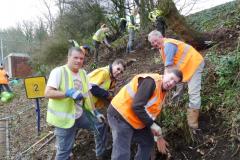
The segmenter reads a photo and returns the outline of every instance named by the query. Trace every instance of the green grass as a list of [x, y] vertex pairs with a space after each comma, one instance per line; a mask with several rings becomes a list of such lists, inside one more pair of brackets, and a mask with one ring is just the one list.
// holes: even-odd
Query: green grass
[[227, 3], [208, 9], [204, 10], [188, 16], [187, 19], [188, 23], [196, 29], [200, 31], [205, 31], [203, 32], [214, 30], [214, 29], [223, 27], [226, 28], [234, 28], [236, 25], [240, 20], [240, 11], [238, 10], [237, 9], [236, 1], [231, 2]]

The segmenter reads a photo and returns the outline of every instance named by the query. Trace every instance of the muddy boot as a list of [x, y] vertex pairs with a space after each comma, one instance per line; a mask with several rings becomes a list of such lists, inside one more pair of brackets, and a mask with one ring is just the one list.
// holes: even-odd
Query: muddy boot
[[204, 141], [204, 139], [203, 134], [201, 129], [191, 129], [190, 127], [190, 131], [191, 137], [193, 142], [198, 145], [203, 143]]
[[199, 109], [188, 108], [187, 113], [187, 117], [188, 125], [190, 129], [190, 133], [193, 141], [194, 142], [198, 144], [202, 143], [203, 141], [203, 134], [201, 129], [199, 129], [198, 121], [199, 115]]
[[190, 128], [194, 129], [198, 129], [198, 123], [199, 113], [199, 109], [189, 108], [187, 110], [187, 121]]

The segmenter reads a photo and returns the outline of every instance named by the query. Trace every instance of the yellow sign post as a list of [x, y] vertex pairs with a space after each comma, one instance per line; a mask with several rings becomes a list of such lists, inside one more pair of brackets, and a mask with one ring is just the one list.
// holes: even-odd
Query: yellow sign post
[[40, 135], [40, 111], [39, 98], [45, 97], [44, 96], [44, 95], [46, 84], [46, 78], [44, 77], [32, 77], [28, 78], [25, 78], [24, 81], [26, 93], [27, 98], [32, 99], [36, 99], [36, 107], [37, 119], [37, 123], [38, 135]]
[[46, 78], [44, 77], [32, 77], [24, 79], [25, 88], [26, 90], [26, 94], [27, 98], [31, 99], [36, 98], [40, 98], [44, 97], [44, 95], [46, 84]]

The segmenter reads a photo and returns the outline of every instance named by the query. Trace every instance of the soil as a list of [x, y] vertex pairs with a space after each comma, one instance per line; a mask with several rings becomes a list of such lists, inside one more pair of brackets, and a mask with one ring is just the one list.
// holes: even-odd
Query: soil
[[[201, 142], [195, 143], [187, 141], [186, 131], [179, 129], [166, 135], [166, 139], [170, 145], [169, 149], [171, 155], [163, 156], [156, 152], [156, 160], [166, 160], [170, 159], [177, 160], [195, 160], [199, 159], [212, 160], [240, 160], [240, 153], [236, 153], [237, 148], [234, 144], [230, 135], [231, 126], [226, 127], [220, 111], [210, 110], [210, 111], [201, 113], [200, 122], [200, 127], [202, 130]], [[11, 115], [15, 116], [11, 118], [9, 132], [10, 130], [10, 159], [38, 159], [40, 160], [53, 159], [55, 152], [55, 146], [54, 148], [55, 139], [47, 144], [42, 149], [38, 150], [44, 142], [38, 144], [24, 154], [20, 154], [51, 131], [53, 131], [53, 128], [47, 125], [45, 121], [46, 117], [47, 99], [41, 99], [41, 135], [38, 137], [36, 130], [36, 116], [34, 107], [35, 101], [26, 99], [25, 93], [22, 83], [17, 86], [13, 86], [14, 90], [17, 95], [12, 102], [5, 104], [0, 103], [0, 114], [2, 118]], [[116, 58], [123, 58], [129, 63], [126, 71], [121, 79], [118, 83], [117, 91], [121, 86], [125, 84], [135, 75], [139, 73], [150, 72], [158, 72], [163, 73], [163, 66], [160, 61], [158, 50], [152, 50], [145, 40], [138, 48], [136, 53], [126, 54], [122, 51], [116, 51], [114, 57], [107, 49], [103, 51], [101, 56], [100, 54], [100, 63], [99, 67], [107, 65]], [[74, 147], [72, 159], [95, 160], [94, 141], [92, 134], [85, 130], [80, 130]], [[219, 42], [218, 47], [219, 51], [225, 50], [227, 46], [231, 49], [236, 47], [236, 32], [227, 30], [228, 35], [232, 34], [232, 37], [228, 36], [222, 36], [222, 33], [226, 33], [226, 30], [221, 29], [212, 33], [213, 39]], [[89, 56], [86, 64], [91, 64], [93, 60]], [[86, 66], [87, 71], [91, 71], [90, 65]], [[131, 61], [136, 58], [136, 62]], [[142, 39], [146, 39], [146, 37], [142, 37]]]

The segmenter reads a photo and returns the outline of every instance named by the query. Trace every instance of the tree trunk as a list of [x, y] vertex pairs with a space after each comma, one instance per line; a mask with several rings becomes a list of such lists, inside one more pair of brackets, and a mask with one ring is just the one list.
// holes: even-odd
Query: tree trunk
[[183, 40], [192, 45], [198, 49], [202, 49], [206, 47], [206, 45], [204, 42], [205, 40], [206, 42], [207, 38], [205, 35], [205, 34], [199, 32], [190, 27], [187, 23], [184, 17], [185, 16], [180, 15], [173, 1], [171, 0], [158, 0], [158, 8], [162, 10], [164, 13], [165, 18], [169, 28], [179, 35]]
[[149, 0], [151, 10], [152, 9], [155, 7], [154, 4], [153, 0]]
[[148, 26], [149, 22], [148, 17], [148, 11], [146, 9], [146, 0], [140, 0], [140, 5], [141, 3], [140, 8], [140, 24], [142, 29], [144, 29]]

